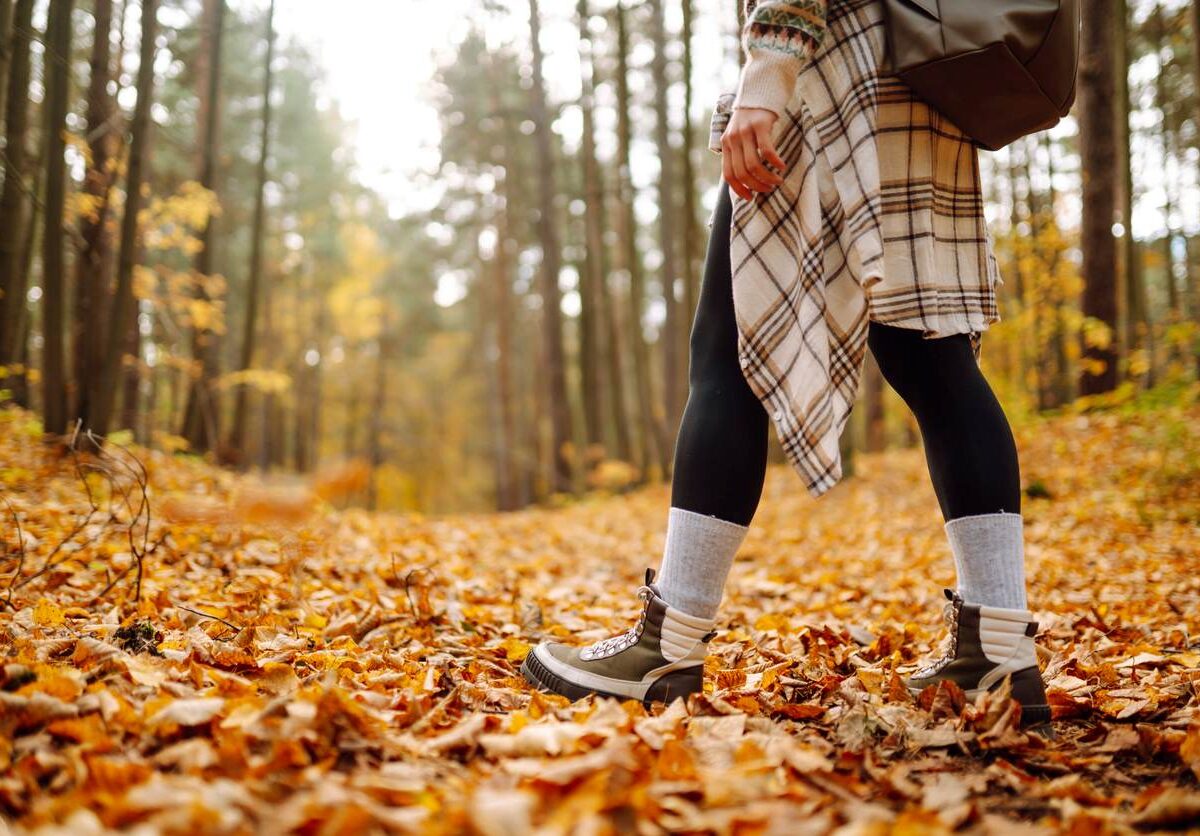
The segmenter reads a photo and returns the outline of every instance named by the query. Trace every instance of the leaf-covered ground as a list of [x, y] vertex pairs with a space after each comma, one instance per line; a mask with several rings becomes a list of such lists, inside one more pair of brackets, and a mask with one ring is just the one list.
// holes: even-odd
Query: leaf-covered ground
[[0, 418], [5, 551], [0, 570], [0, 828], [81, 835], [112, 828], [175, 833], [547, 832], [926, 833], [955, 829], [1000, 833], [1149, 831], [1200, 825], [1200, 408], [1192, 391], [1188, 405], [1063, 417], [1020, 429], [1032, 604], [1042, 624], [1043, 661], [1057, 720], [1053, 740], [1015, 730], [1010, 705], [995, 697], [971, 705], [949, 691], [911, 701], [897, 679], [939, 639], [941, 588], [952, 581], [951, 561], [920, 453], [915, 449], [859, 458], [859, 473], [817, 502], [806, 497], [790, 470], [773, 469], [760, 515], [735, 568], [709, 664], [705, 696], [652, 710], [608, 700], [566, 701], [532, 693], [515, 672], [525, 653], [543, 635], [588, 641], [626, 628], [637, 613], [636, 587], [661, 550], [667, 490], [583, 501], [564, 509], [437, 519], [332, 511], [319, 497], [336, 497], [355, 473], [327, 474], [308, 487], [270, 489], [178, 458], [137, 450], [150, 482], [144, 496], [137, 462], [117, 447], [101, 458], [51, 456], [35, 442], [35, 427], [18, 412]]

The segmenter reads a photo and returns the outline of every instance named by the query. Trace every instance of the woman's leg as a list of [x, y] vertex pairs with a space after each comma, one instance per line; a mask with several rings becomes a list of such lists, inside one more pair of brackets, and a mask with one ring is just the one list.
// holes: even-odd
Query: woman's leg
[[921, 431], [931, 478], [946, 524], [958, 571], [960, 593], [965, 600], [997, 607], [1022, 608], [1026, 606], [1019, 465], [1014, 438], [1006, 416], [977, 363], [966, 334], [926, 340], [919, 331], [870, 322], [867, 342], [885, 378], [913, 411]]
[[764, 408], [745, 380], [738, 360], [736, 319], [734, 315], [729, 245], [732, 204], [727, 184], [722, 183], [709, 242], [701, 291], [691, 335], [690, 392], [677, 437], [667, 540], [658, 586], [666, 602], [686, 612], [709, 618], [715, 616], [731, 564], [761, 498], [767, 458], [768, 420]]
[[768, 421], [765, 409], [744, 378], [738, 359], [738, 333], [734, 314], [728, 232], [732, 211], [728, 186], [722, 183], [690, 340], [689, 395], [679, 430], [675, 452], [672, 488], [672, 507], [710, 516], [748, 527], [760, 500], [767, 461]]
[[643, 613], [636, 626], [622, 634], [581, 648], [555, 642], [542, 642], [525, 659], [521, 671], [534, 686], [576, 699], [592, 692], [662, 703], [702, 690], [703, 667], [725, 581], [761, 494], [766, 462], [767, 416], [743, 378], [738, 360], [728, 241], [732, 207], [727, 185], [722, 182], [691, 342], [691, 389], [677, 441], [672, 499], [662, 566], [657, 580], [647, 571]]

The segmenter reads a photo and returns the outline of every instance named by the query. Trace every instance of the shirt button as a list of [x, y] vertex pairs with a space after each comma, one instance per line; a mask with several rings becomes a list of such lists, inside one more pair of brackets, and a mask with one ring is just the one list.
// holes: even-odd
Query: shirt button
[[784, 412], [781, 410], [776, 410], [774, 413], [774, 419], [777, 421], [781, 421], [784, 416]]
[[749, 358], [745, 355], [740, 356], [740, 364], [742, 368], [746, 368], [749, 366], [750, 362]]

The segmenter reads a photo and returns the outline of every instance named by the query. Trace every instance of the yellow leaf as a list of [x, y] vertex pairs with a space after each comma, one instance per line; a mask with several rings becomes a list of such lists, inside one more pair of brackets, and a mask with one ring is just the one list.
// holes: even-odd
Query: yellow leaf
[[55, 627], [62, 626], [65, 622], [65, 616], [61, 608], [46, 599], [42, 599], [34, 606], [33, 618], [36, 625], [43, 627]]

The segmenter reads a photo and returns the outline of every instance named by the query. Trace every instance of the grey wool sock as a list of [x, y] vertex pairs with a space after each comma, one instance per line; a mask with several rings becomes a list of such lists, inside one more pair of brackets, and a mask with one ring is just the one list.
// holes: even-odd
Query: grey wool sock
[[736, 553], [748, 531], [747, 527], [713, 517], [673, 507], [669, 511], [667, 538], [661, 568], [655, 583], [662, 597], [669, 605], [690, 615], [709, 618], [715, 617], [722, 597], [726, 580]]
[[1016, 609], [1027, 609], [1024, 556], [1023, 519], [1020, 513], [1000, 512], [954, 518], [944, 525], [953, 553], [957, 571], [958, 591], [965, 602], [989, 606]]

